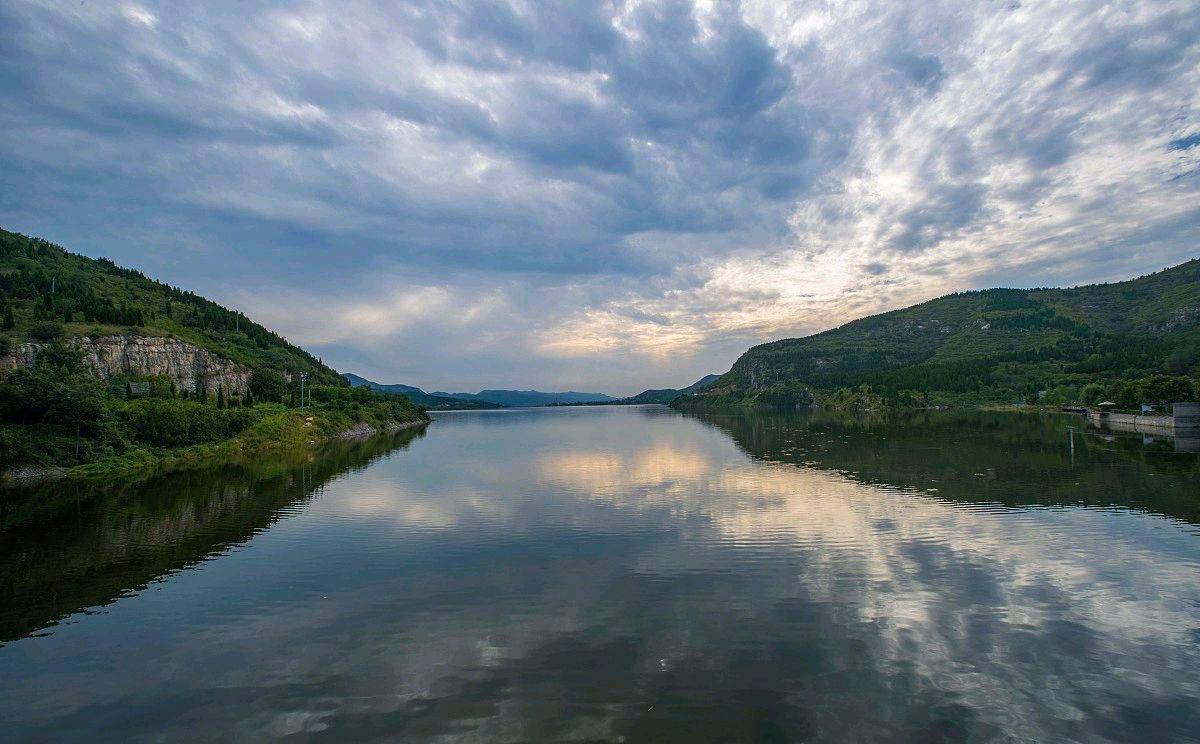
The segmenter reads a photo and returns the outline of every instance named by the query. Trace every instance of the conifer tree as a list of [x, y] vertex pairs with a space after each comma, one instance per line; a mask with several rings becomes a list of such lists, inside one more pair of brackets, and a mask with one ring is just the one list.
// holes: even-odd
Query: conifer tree
[[11, 306], [7, 306], [4, 312], [4, 316], [2, 326], [3, 330], [12, 330], [15, 326], [15, 320]]
[[217, 394], [216, 401], [216, 406], [218, 409], [222, 409], [226, 408], [226, 403], [222, 385], [218, 384]]

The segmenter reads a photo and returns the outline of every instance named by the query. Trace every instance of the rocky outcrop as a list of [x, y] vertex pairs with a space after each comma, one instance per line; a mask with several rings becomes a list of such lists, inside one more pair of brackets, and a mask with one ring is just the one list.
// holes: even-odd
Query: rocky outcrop
[[[248, 368], [179, 339], [157, 336], [110, 335], [96, 338], [76, 337], [68, 341], [84, 351], [84, 363], [99, 377], [106, 380], [115, 377], [164, 376], [170, 378], [178, 389], [195, 392], [198, 381], [214, 396], [219, 387], [228, 395], [243, 395], [247, 390], [251, 373]], [[13, 347], [6, 356], [0, 357], [0, 376], [13, 369], [32, 366], [45, 344], [25, 343]]]

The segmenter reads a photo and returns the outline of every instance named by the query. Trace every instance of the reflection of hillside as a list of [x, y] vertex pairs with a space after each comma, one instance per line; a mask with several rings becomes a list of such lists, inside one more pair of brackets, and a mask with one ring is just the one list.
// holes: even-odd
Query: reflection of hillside
[[366, 440], [334, 442], [315, 452], [305, 450], [282, 454], [267, 461], [172, 474], [129, 486], [117, 486], [100, 491], [77, 484], [51, 484], [27, 491], [5, 493], [0, 504], [0, 595], [6, 598], [0, 609], [0, 643], [18, 638], [80, 610], [113, 601], [166, 574], [205, 559], [260, 532], [303, 503], [324, 484], [343, 473], [358, 470], [422, 434], [408, 431]]
[[918, 490], [954, 501], [1057, 505], [1071, 504], [1124, 506], [1153, 512], [1200, 523], [1200, 457], [1172, 452], [1169, 443], [1147, 443], [1140, 437], [1103, 437], [1088, 431], [1075, 417], [979, 412], [928, 412], [862, 420], [825, 414], [758, 413], [741, 416], [701, 415], [701, 421], [727, 432], [743, 451], [758, 459], [798, 464], [841, 472], [861, 482]]

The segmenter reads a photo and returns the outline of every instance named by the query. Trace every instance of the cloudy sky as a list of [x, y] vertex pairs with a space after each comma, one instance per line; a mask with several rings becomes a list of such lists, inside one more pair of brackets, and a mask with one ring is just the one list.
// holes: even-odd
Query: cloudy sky
[[347, 371], [432, 388], [530, 387], [631, 393], [647, 387], [683, 386], [705, 373], [723, 371], [751, 343], [822, 330], [853, 318], [965, 288], [1086, 283], [1153, 271], [1200, 254], [1200, 7], [1197, 3], [1003, 0], [878, 2], [671, 2], [463, 0], [157, 3], [0, 0], [0, 225], [125, 263], [243, 310]]

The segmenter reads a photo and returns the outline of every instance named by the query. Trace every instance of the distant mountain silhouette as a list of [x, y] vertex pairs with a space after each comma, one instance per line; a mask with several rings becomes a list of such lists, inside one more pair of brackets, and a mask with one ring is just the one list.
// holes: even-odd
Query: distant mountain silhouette
[[680, 396], [696, 393], [706, 388], [721, 377], [717, 374], [708, 374], [693, 384], [681, 389], [649, 389], [627, 399], [623, 402], [636, 403], [653, 403], [668, 404]]
[[547, 392], [532, 390], [503, 390], [491, 389], [473, 393], [426, 392], [416, 387], [400, 384], [383, 384], [374, 382], [353, 373], [344, 373], [344, 377], [354, 386], [368, 386], [379, 392], [405, 395], [414, 403], [433, 410], [474, 409], [506, 407], [533, 407], [555, 405], [614, 402], [619, 400], [606, 394], [570, 391], [562, 392]]
[[430, 395], [473, 401], [489, 401], [512, 407], [533, 407], [553, 405], [612, 402], [619, 400], [607, 394], [570, 391], [562, 392], [545, 392], [533, 390], [506, 390], [488, 389], [475, 393], [457, 393], [435, 392]]
[[377, 383], [352, 373], [344, 373], [343, 377], [354, 387], [366, 386], [378, 392], [401, 395], [407, 397], [412, 403], [423, 406], [430, 410], [450, 410], [495, 408], [504, 407], [503, 404], [485, 400], [461, 398], [442, 394], [429, 394], [417, 387], [401, 384], [385, 384]]

